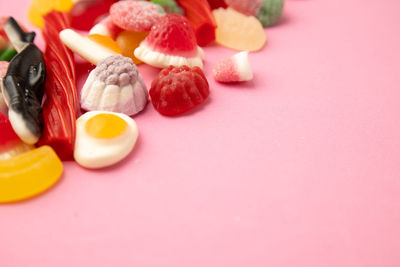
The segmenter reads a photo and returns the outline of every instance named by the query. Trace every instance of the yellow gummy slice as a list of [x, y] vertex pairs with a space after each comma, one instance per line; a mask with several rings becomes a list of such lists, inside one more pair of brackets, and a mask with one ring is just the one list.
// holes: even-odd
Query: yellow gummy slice
[[54, 10], [61, 11], [69, 11], [72, 7], [74, 3], [73, 0], [33, 0], [30, 7], [28, 11], [28, 18], [30, 22], [34, 25], [39, 27], [43, 27], [44, 22], [43, 21], [42, 16], [54, 9]]
[[112, 39], [112, 38], [98, 34], [90, 34], [92, 35], [88, 35], [88, 38], [93, 41], [99, 44], [108, 48], [113, 51], [114, 51], [119, 54], [122, 54], [122, 51], [117, 42]]
[[241, 51], [245, 50], [252, 51], [260, 50], [264, 45], [266, 41], [266, 35], [260, 22], [253, 16], [246, 16], [230, 8], [226, 9], [221, 8], [213, 10], [213, 12], [217, 26], [215, 33], [216, 37], [216, 42], [221, 45], [229, 48]]
[[116, 39], [117, 42], [119, 46], [122, 50], [122, 55], [126, 57], [130, 57], [132, 59], [134, 63], [138, 65], [139, 64], [143, 62], [134, 56], [134, 51], [139, 45], [146, 37], [148, 33], [149, 32], [138, 32], [128, 31], [124, 31], [120, 33], [119, 33]]
[[52, 148], [48, 146], [43, 146], [6, 160], [0, 160], [0, 203], [12, 202], [29, 198], [41, 193], [51, 187], [61, 176], [63, 169], [62, 163]]

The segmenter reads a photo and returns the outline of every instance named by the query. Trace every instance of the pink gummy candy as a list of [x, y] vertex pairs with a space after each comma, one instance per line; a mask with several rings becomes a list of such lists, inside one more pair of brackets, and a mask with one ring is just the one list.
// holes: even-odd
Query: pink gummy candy
[[244, 51], [239, 53], [238, 53], [231, 57], [220, 61], [214, 66], [213, 71], [213, 75], [215, 80], [221, 82], [235, 82], [248, 81], [252, 79], [253, 77], [252, 71], [249, 63], [248, 56], [248, 51]]
[[116, 25], [123, 29], [131, 31], [142, 32], [149, 31], [153, 24], [160, 19], [160, 17], [164, 15], [161, 10], [157, 5], [148, 2], [140, 1], [120, 1], [113, 4], [110, 9], [110, 14], [111, 18]]

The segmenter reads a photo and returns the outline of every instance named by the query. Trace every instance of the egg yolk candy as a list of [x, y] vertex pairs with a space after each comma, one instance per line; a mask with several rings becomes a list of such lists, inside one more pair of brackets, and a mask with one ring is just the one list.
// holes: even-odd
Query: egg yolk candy
[[131, 152], [135, 145], [138, 135], [138, 129], [134, 120], [125, 114], [112, 112], [100, 111], [89, 111], [77, 119], [77, 126], [76, 139], [74, 153], [75, 161], [82, 166], [88, 168], [100, 168], [112, 165], [122, 160]]
[[26, 199], [32, 197], [41, 193], [48, 189], [57, 182], [61, 175], [63, 170], [63, 167], [61, 162], [52, 148], [48, 146], [42, 146], [6, 160], [0, 160], [0, 203], [4, 203], [13, 202]]

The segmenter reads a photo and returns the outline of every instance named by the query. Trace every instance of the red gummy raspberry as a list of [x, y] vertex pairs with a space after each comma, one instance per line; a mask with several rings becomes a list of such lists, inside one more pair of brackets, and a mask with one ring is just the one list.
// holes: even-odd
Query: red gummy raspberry
[[163, 115], [170, 116], [181, 114], [193, 109], [205, 101], [209, 94], [209, 86], [203, 71], [198, 67], [189, 68], [188, 66], [182, 66], [178, 67], [170, 66], [167, 68], [163, 69], [153, 81], [149, 92], [151, 99], [151, 101], [156, 110]]
[[167, 14], [157, 21], [153, 26], [151, 30], [146, 38], [146, 44], [156, 51], [167, 54], [186, 56], [190, 56], [197, 55], [197, 46], [196, 37], [194, 31], [185, 17], [178, 14]]

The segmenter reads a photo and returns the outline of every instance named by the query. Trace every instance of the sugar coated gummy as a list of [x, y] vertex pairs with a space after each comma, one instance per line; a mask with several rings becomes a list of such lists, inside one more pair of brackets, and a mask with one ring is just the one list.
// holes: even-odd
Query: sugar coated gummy
[[41, 193], [53, 186], [59, 179], [62, 173], [63, 169], [62, 163], [52, 148], [48, 146], [43, 146], [5, 160], [0, 160], [0, 203], [14, 202], [32, 197]]
[[239, 53], [238, 53], [229, 58], [221, 60], [214, 66], [213, 71], [213, 75], [215, 79], [220, 82], [239, 82], [252, 80], [253, 74], [249, 62], [248, 55], [248, 51], [244, 51]]
[[99, 64], [89, 75], [81, 91], [81, 107], [86, 110], [99, 110], [117, 112], [123, 113], [129, 115], [133, 115], [144, 109], [148, 101], [148, 92], [143, 80], [136, 66], [131, 59], [120, 55], [115, 55], [107, 58], [99, 63]]
[[186, 65], [191, 67], [196, 66], [202, 68], [202, 61], [203, 53], [201, 48], [197, 44], [195, 34], [188, 21], [185, 17], [177, 14], [167, 14], [160, 19], [153, 27], [145, 39], [134, 52], [135, 56], [147, 64], [157, 67], [164, 68], [170, 65], [179, 66]]
[[241, 51], [246, 50], [250, 52], [260, 50], [264, 45], [266, 41], [265, 33], [261, 24], [255, 17], [242, 14], [230, 8], [226, 9], [219, 8], [219, 9], [212, 10], [217, 23], [216, 36], [216, 42], [221, 45], [230, 48]]
[[110, 15], [114, 23], [121, 28], [126, 30], [142, 32], [140, 31], [149, 31], [153, 24], [161, 18], [164, 14], [161, 7], [157, 5], [148, 2], [138, 1], [121, 1], [112, 5], [110, 9]]
[[284, 0], [263, 0], [263, 4], [259, 11], [257, 15], [257, 17], [264, 27], [272, 26], [278, 22], [282, 14], [283, 9], [284, 5]]

